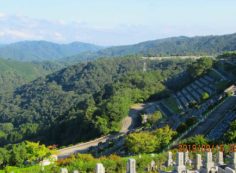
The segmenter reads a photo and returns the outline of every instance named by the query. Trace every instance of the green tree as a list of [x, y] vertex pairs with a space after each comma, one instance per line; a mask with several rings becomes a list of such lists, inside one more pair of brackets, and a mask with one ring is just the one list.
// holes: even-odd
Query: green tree
[[[13, 166], [13, 165], [18, 166], [20, 167], [24, 165], [24, 164], [27, 159], [27, 151], [25, 145], [25, 143], [19, 143], [21, 144], [12, 145], [12, 148], [10, 150], [10, 159], [9, 164]], [[9, 151], [9, 148], [8, 149]]]
[[230, 126], [229, 130], [225, 133], [224, 137], [226, 141], [226, 142], [231, 143], [235, 143], [236, 141], [236, 121], [233, 121]]
[[162, 113], [160, 111], [156, 111], [156, 113], [155, 111], [153, 115], [152, 113], [152, 117], [151, 115], [150, 119], [153, 124], [159, 121], [162, 117]]
[[133, 153], [137, 154], [138, 153], [151, 153], [155, 151], [157, 145], [157, 141], [158, 141], [157, 137], [148, 132], [141, 132], [139, 133], [132, 133], [127, 136], [125, 142], [126, 147]]
[[136, 133], [132, 133], [127, 136], [125, 140], [126, 147], [127, 147], [129, 151], [136, 154], [139, 153], [149, 153], [160, 150], [162, 148], [169, 144], [176, 132], [172, 130], [169, 126], [164, 126], [166, 127], [160, 128], [152, 132], [148, 132], [148, 131]]
[[6, 166], [9, 162], [9, 156], [10, 158], [8, 150], [4, 148], [0, 148], [0, 168], [2, 168]]
[[106, 119], [101, 117], [97, 117], [95, 124], [95, 127], [99, 130], [100, 134], [108, 134], [109, 133], [108, 124], [107, 120]]
[[37, 162], [42, 160], [46, 157], [49, 157], [52, 153], [52, 151], [48, 149], [45, 145], [40, 145], [39, 142], [35, 143], [35, 142], [26, 141], [25, 144], [25, 146], [27, 154], [27, 161], [31, 163]]
[[157, 145], [157, 148], [158, 150], [163, 147], [164, 147], [169, 144], [172, 139], [176, 134], [175, 130], [174, 132], [168, 125], [162, 128], [157, 129], [154, 133], [154, 134], [157, 138], [158, 139], [159, 147]]
[[11, 123], [0, 123], [0, 129], [6, 133], [7, 133], [11, 132], [14, 128], [13, 124]]
[[154, 112], [152, 115], [146, 115], [147, 117], [147, 121], [145, 125], [147, 127], [155, 127], [155, 126], [157, 123], [162, 117], [162, 113], [159, 111]]
[[204, 100], [210, 99], [208, 98], [210, 97], [209, 94], [207, 92], [203, 92], [205, 93], [202, 93], [201, 99]]
[[196, 62], [189, 66], [188, 70], [190, 74], [193, 78], [195, 78], [204, 74], [210, 69], [212, 68], [213, 64], [213, 59], [208, 57], [205, 57], [198, 59]]
[[191, 137], [183, 141], [184, 144], [195, 145], [204, 145], [208, 144], [208, 140], [202, 135], [197, 135], [192, 137]]

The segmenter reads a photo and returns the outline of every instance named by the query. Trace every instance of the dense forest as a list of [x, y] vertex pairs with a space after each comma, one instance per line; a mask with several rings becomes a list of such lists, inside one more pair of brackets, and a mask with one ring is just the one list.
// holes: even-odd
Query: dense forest
[[[192, 60], [185, 60], [177, 59], [161, 61], [145, 60], [138, 57], [125, 57], [127, 58], [103, 59], [86, 63], [82, 63], [65, 68], [57, 72], [44, 77], [39, 78], [30, 83], [17, 88], [11, 96], [1, 98], [0, 111], [0, 137], [1, 145], [19, 142], [26, 139], [39, 140], [47, 144], [55, 144], [64, 145], [90, 139], [105, 134], [119, 131], [122, 118], [128, 115], [129, 107], [132, 103], [144, 101], [151, 98], [162, 97], [164, 93], [168, 92], [165, 83], [171, 77], [177, 76], [187, 69], [188, 65], [191, 64]], [[146, 61], [147, 67], [147, 71], [143, 72], [144, 61]]]
[[15, 88], [32, 81], [39, 77], [44, 76], [51, 73], [56, 71], [64, 67], [64, 65], [59, 63], [53, 62], [33, 62], [29, 63], [25, 62], [25, 63], [13, 60], [10, 60], [0, 59], [0, 96], [7, 95], [12, 92]]

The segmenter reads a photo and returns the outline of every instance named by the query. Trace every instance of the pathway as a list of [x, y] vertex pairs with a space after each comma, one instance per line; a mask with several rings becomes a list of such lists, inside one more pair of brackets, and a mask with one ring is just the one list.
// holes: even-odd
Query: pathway
[[145, 108], [151, 105], [151, 103], [147, 103], [149, 104], [136, 104], [131, 107], [129, 114], [122, 122], [122, 127], [120, 133], [116, 135], [112, 135], [104, 136], [100, 138], [90, 141], [84, 143], [80, 143], [70, 147], [68, 147], [61, 149], [58, 150], [58, 154], [57, 155], [59, 159], [65, 158], [68, 157], [73, 154], [78, 153], [84, 153], [88, 151], [90, 147], [96, 146], [100, 143], [107, 142], [105, 141], [111, 140], [122, 134], [124, 134], [123, 135], [136, 128], [138, 123], [138, 116], [140, 111]]

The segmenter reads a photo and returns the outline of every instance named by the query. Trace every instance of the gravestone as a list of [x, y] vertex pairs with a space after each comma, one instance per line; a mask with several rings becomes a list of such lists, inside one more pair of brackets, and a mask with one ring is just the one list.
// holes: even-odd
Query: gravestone
[[232, 169], [236, 170], [236, 152], [232, 152], [233, 157], [232, 160], [232, 166], [231, 164]]
[[224, 163], [223, 152], [219, 151], [217, 155], [217, 161], [219, 165], [224, 165]]
[[156, 164], [154, 160], [152, 160], [150, 165], [151, 171], [155, 171], [156, 165]]
[[68, 173], [68, 172], [67, 168], [61, 168], [60, 171], [60, 173]]
[[201, 169], [202, 165], [202, 159], [200, 154], [196, 154], [196, 169], [199, 170]]
[[129, 159], [127, 163], [127, 169], [126, 173], [136, 173], [136, 160], [134, 159]]
[[96, 165], [95, 173], [105, 173], [105, 169], [103, 165], [104, 164], [98, 163]]
[[184, 164], [184, 153], [182, 152], [178, 152], [177, 155], [177, 161], [176, 170], [178, 173], [182, 173], [186, 172], [186, 166]]
[[168, 166], [173, 166], [172, 152], [170, 150], [168, 153], [168, 157], [167, 166], [170, 167]]
[[206, 152], [206, 161], [205, 165], [206, 171], [208, 173], [210, 172], [213, 167], [214, 169], [214, 163], [212, 159], [212, 152]]
[[184, 164], [186, 164], [189, 160], [189, 152], [187, 151], [185, 152], [184, 153]]

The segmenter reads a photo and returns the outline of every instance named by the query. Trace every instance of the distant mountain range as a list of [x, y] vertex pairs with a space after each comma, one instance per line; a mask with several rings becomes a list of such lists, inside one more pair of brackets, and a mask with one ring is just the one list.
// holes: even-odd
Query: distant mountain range
[[7, 59], [21, 60], [24, 61], [36, 61], [53, 60], [57, 60], [64, 57], [70, 56], [81, 53], [82, 52], [92, 51], [96, 51], [102, 48], [103, 47], [91, 44], [79, 42], [75, 42], [68, 44], [58, 44], [50, 42], [44, 41], [23, 41], [25, 42], [20, 42], [4, 45], [0, 45], [0, 57]]
[[220, 54], [226, 51], [232, 51], [236, 50], [236, 34], [228, 34], [230, 35], [214, 36], [208, 36], [186, 37], [183, 36], [179, 37], [174, 37], [138, 43], [138, 44], [122, 46], [117, 46], [101, 49], [95, 52], [89, 52], [83, 53], [67, 58], [67, 61], [71, 60], [92, 59], [99, 57], [113, 57], [131, 55], [139, 54], [145, 56], [159, 56], [182, 55], [213, 55]]
[[116, 57], [120, 56], [133, 55], [137, 54], [145, 56], [182, 55], [214, 55], [219, 54], [225, 51], [231, 51], [236, 50], [236, 33], [234, 34], [225, 35], [219, 36], [206, 36], [188, 37], [182, 36], [143, 42], [137, 44], [121, 46], [115, 46], [106, 48], [99, 46], [91, 44], [76, 42], [69, 44], [59, 44], [43, 41], [29, 41], [21, 42], [5, 45], [0, 46], [0, 57], [18, 60], [29, 61], [56, 60], [77, 61], [89, 59], [89, 60], [98, 58], [99, 57]]

